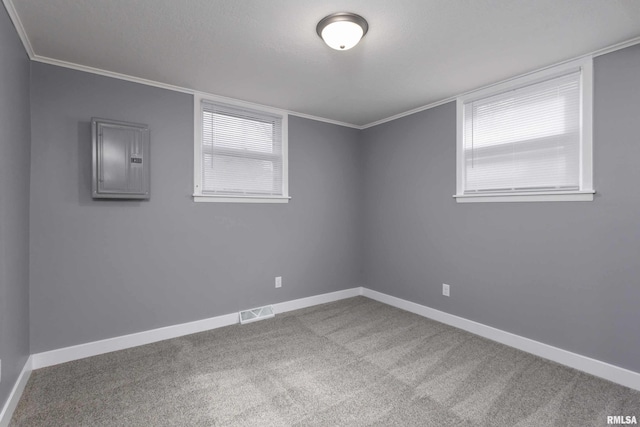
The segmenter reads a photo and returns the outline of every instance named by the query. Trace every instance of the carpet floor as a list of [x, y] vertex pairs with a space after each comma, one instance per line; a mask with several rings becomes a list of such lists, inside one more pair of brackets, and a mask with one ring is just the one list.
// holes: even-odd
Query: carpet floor
[[407, 426], [607, 426], [607, 415], [640, 416], [640, 393], [448, 326], [362, 297], [357, 297], [282, 314], [271, 319], [245, 325], [236, 325], [62, 364], [33, 372], [11, 421], [11, 426]]

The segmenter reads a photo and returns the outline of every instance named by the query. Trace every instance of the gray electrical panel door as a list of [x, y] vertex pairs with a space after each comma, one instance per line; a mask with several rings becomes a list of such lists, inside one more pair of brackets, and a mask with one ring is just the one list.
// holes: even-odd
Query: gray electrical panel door
[[149, 133], [147, 125], [93, 118], [92, 123], [93, 147], [93, 177], [92, 190], [93, 198], [146, 199], [150, 197]]

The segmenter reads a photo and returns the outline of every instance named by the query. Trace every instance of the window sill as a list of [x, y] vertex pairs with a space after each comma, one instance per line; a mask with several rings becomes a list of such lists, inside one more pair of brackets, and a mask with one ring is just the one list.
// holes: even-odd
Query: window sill
[[559, 192], [520, 193], [495, 194], [453, 195], [457, 203], [475, 203], [498, 202], [542, 202], [575, 201], [593, 201], [594, 197], [595, 191], [591, 190], [589, 191]]
[[226, 195], [222, 196], [212, 195], [199, 195], [193, 194], [194, 202], [207, 202], [230, 203], [288, 203], [291, 197], [285, 196], [236, 196]]

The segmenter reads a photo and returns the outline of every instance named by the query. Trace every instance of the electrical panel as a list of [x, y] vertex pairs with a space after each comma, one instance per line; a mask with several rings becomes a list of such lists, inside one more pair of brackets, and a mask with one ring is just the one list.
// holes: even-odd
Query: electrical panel
[[145, 125], [104, 119], [92, 118], [92, 152], [93, 156], [92, 195], [94, 199], [104, 198], [117, 199], [150, 199], [149, 128]]

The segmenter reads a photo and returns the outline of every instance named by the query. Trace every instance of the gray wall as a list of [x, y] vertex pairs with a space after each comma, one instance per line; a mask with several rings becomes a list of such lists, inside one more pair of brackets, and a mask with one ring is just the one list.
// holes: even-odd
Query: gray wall
[[[640, 181], [638, 123], [640, 119], [640, 45], [595, 58], [594, 156], [596, 199], [590, 202], [456, 204], [453, 198], [455, 183], [455, 102], [368, 129], [364, 133], [365, 222], [364, 235], [366, 286], [377, 290], [636, 371], [640, 370], [640, 195], [636, 187]], [[441, 296], [442, 283], [451, 284], [451, 298]]]
[[[193, 99], [188, 95], [38, 63], [32, 63], [31, 284], [31, 353], [36, 353], [67, 346], [234, 312], [242, 309], [361, 286], [360, 237], [360, 205], [353, 200], [361, 194], [359, 131], [291, 116], [289, 124], [290, 193], [293, 198], [289, 204], [233, 204], [193, 202]], [[151, 201], [131, 201], [93, 201], [90, 196], [90, 120], [91, 116], [149, 124], [151, 135]], [[274, 276], [283, 276], [283, 288], [274, 289]]]
[[2, 359], [2, 378], [0, 384], [0, 410], [2, 409], [13, 386], [29, 355], [29, 308], [28, 304], [29, 288], [28, 260], [29, 252], [29, 162], [30, 140], [29, 101], [29, 61], [22, 44], [4, 7], [0, 5], [0, 359]]
[[[360, 132], [296, 117], [290, 117], [290, 186], [293, 199], [289, 205], [196, 204], [192, 202], [192, 96], [37, 63], [32, 64], [31, 263], [31, 349], [33, 353], [233, 312], [242, 309], [361, 285], [636, 371], [640, 371], [640, 344], [638, 335], [640, 290], [640, 198], [633, 185], [640, 180], [640, 146], [636, 133], [640, 107], [640, 45], [595, 59], [595, 185], [598, 192], [595, 202], [456, 204], [452, 196], [455, 190], [455, 105], [451, 103]], [[90, 120], [92, 116], [146, 123], [150, 126], [152, 146], [152, 197], [149, 202], [93, 201], [90, 197]], [[276, 274], [284, 277], [284, 287], [277, 291], [272, 284]], [[441, 297], [441, 283], [451, 284], [451, 298]]]

